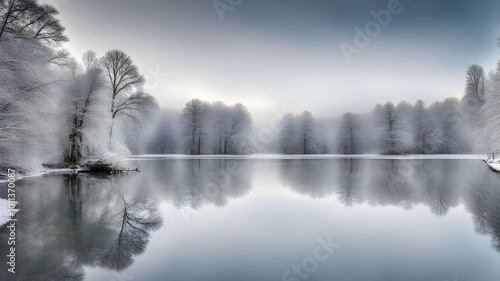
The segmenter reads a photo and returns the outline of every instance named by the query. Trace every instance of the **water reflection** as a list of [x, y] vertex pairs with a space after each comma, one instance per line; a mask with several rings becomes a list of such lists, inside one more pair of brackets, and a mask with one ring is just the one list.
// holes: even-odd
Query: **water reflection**
[[473, 186], [466, 195], [468, 200], [466, 204], [468, 209], [472, 214], [476, 232], [483, 235], [490, 235], [492, 240], [492, 245], [496, 250], [500, 252], [500, 184], [499, 186], [500, 176], [491, 173], [481, 180], [474, 183]]
[[321, 198], [335, 194], [339, 202], [347, 206], [366, 203], [372, 206], [398, 206], [406, 210], [411, 210], [417, 205], [426, 205], [432, 213], [438, 216], [445, 216], [452, 209], [458, 207], [463, 201], [473, 215], [476, 231], [480, 234], [488, 234], [492, 237], [493, 245], [500, 252], [500, 176], [488, 170], [480, 163], [476, 165], [471, 165], [470, 161], [444, 160], [358, 160], [346, 159], [348, 160], [327, 161], [289, 160], [282, 165], [280, 170], [281, 180], [283, 184], [299, 194], [307, 195], [313, 198]]
[[[131, 181], [127, 175], [101, 177], [85, 175], [70, 175], [30, 179], [19, 182], [22, 192], [20, 199], [21, 212], [18, 213], [17, 246], [17, 261], [18, 265], [16, 275], [9, 275], [10, 280], [40, 280], [84, 280], [84, 266], [95, 266], [116, 270], [123, 270], [133, 263], [134, 257], [144, 252], [149, 241], [150, 232], [160, 228], [163, 220], [158, 209], [158, 202], [148, 196], [143, 192], [131, 192], [122, 186]], [[7, 234], [4, 230], [0, 236], [2, 245], [6, 245]], [[6, 264], [5, 256], [1, 261]]]
[[[145, 161], [140, 164], [142, 173], [97, 176], [85, 175], [52, 176], [24, 180], [19, 182], [20, 193], [18, 197], [20, 206], [17, 253], [19, 267], [14, 279], [3, 271], [0, 275], [9, 280], [85, 280], [85, 267], [96, 267], [114, 271], [123, 271], [131, 267], [138, 256], [146, 252], [152, 232], [160, 229], [164, 221], [159, 209], [159, 201], [167, 202], [178, 209], [187, 208], [199, 209], [209, 205], [230, 209], [231, 200], [244, 197], [253, 189], [253, 180], [272, 183], [276, 179], [293, 192], [315, 199], [322, 198], [332, 198], [331, 203], [352, 208], [364, 204], [378, 208], [382, 206], [397, 206], [405, 210], [411, 210], [417, 206], [423, 206], [436, 216], [446, 216], [455, 208], [464, 205], [473, 218], [477, 234], [490, 235], [494, 249], [500, 252], [500, 177], [487, 169], [482, 163], [469, 160], [355, 160], [351, 159], [333, 160], [285, 160], [270, 163], [266, 162], [230, 159], [208, 160], [179, 160]], [[0, 235], [2, 251], [7, 243], [8, 233], [4, 230]], [[271, 205], [272, 211], [279, 217], [288, 217], [288, 214], [280, 214], [280, 206]], [[307, 212], [306, 207], [294, 206], [297, 212]], [[6, 264], [6, 257], [2, 254], [0, 262]], [[246, 212], [255, 212], [261, 206], [257, 206]], [[266, 218], [259, 216], [258, 221], [267, 222]], [[338, 214], [348, 219], [349, 214]], [[268, 226], [264, 232], [275, 229]], [[410, 221], [417, 226], [423, 223]], [[256, 226], [249, 222], [248, 228]], [[266, 244], [270, 249], [275, 244]]]
[[219, 207], [223, 207], [227, 205], [229, 200], [233, 198], [237, 198], [245, 196], [252, 188], [252, 167], [248, 161], [228, 159], [210, 160], [189, 159], [189, 160], [155, 162], [147, 163], [141, 163], [146, 167], [142, 170], [154, 171], [151, 176], [155, 179], [150, 185], [157, 187], [157, 193], [164, 198], [170, 201], [179, 209], [188, 207], [194, 209], [199, 209], [205, 205], [214, 205]]
[[353, 204], [359, 203], [363, 201], [363, 196], [362, 191], [360, 187], [363, 183], [363, 178], [361, 173], [363, 162], [350, 159], [345, 159], [347, 160], [342, 160], [340, 167], [340, 175], [339, 179], [336, 183], [336, 188], [335, 193], [338, 195], [339, 201], [347, 206], [353, 206]]
[[334, 191], [328, 176], [329, 176], [329, 161], [320, 160], [316, 161], [305, 160], [301, 159], [302, 160], [285, 160], [281, 165], [281, 178], [283, 185], [290, 187], [293, 190], [300, 194], [307, 195], [313, 198], [321, 198], [330, 195]]

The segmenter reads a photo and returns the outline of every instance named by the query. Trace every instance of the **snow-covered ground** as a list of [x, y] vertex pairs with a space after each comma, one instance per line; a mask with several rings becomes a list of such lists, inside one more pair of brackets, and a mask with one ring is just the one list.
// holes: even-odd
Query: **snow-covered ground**
[[8, 208], [8, 200], [4, 199], [0, 199], [0, 226], [2, 226], [7, 223], [10, 218]]
[[500, 159], [492, 159], [490, 158], [485, 161], [489, 166], [491, 169], [497, 172], [500, 172]]

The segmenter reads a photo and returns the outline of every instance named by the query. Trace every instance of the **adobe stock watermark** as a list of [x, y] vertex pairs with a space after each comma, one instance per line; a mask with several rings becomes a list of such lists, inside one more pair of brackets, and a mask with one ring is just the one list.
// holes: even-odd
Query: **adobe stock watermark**
[[398, 15], [405, 9], [399, 0], [388, 0], [387, 9], [383, 9], [377, 12], [373, 10], [370, 13], [374, 19], [365, 24], [364, 29], [357, 26], [354, 27], [355, 34], [353, 39], [353, 43], [351, 44], [343, 42], [339, 45], [342, 52], [348, 63], [352, 63], [352, 56], [355, 54], [361, 54], [362, 50], [369, 46], [374, 38], [380, 35], [382, 28], [388, 27], [391, 22], [394, 15]]
[[306, 280], [310, 278], [311, 274], [318, 270], [320, 263], [325, 261], [329, 259], [336, 249], [340, 248], [340, 244], [332, 242], [331, 237], [329, 235], [325, 241], [322, 237], [317, 239], [318, 244], [313, 251], [313, 255], [308, 257], [304, 258], [301, 264], [291, 266], [290, 270], [286, 270], [282, 275], [282, 281], [295, 281]]
[[145, 70], [145, 78], [147, 82], [146, 87], [149, 90], [155, 90], [159, 88], [165, 81], [170, 75], [170, 73], [161, 71], [159, 64], [155, 68], [148, 66]]
[[16, 271], [16, 239], [17, 231], [16, 233], [17, 225], [17, 220], [15, 217], [16, 213], [20, 210], [16, 209], [18, 203], [16, 200], [16, 171], [13, 169], [8, 169], [8, 175], [7, 173], [8, 183], [8, 190], [7, 188], [8, 196], [8, 211], [10, 219], [6, 228], [8, 229], [9, 236], [7, 244], [10, 246], [7, 251], [8, 253], [7, 257], [8, 261], [7, 263], [9, 266], [7, 271], [15, 275]]
[[227, 12], [232, 12], [236, 9], [235, 8], [242, 4], [245, 0], [216, 0], [213, 2], [213, 6], [221, 22], [223, 22], [225, 18], [224, 19], [224, 14]]

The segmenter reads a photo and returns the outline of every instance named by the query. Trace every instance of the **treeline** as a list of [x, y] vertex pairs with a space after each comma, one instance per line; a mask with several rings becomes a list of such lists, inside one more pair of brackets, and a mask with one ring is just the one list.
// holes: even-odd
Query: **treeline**
[[[450, 98], [441, 102], [437, 102], [428, 107], [423, 101], [419, 100], [413, 105], [405, 101], [395, 105], [390, 102], [383, 104], [378, 104], [370, 114], [360, 115], [349, 112], [344, 114], [336, 127], [331, 121], [323, 125], [313, 118], [310, 112], [306, 112], [298, 116], [286, 115], [281, 122], [280, 139], [280, 151], [285, 154], [318, 154], [325, 153], [348, 154], [378, 153], [383, 154], [443, 154], [466, 153], [471, 151], [469, 134], [465, 126], [463, 111], [459, 100], [454, 98]], [[333, 132], [334, 136], [329, 138], [329, 131]]]
[[177, 153], [191, 155], [211, 155], [215, 154], [224, 155], [247, 154], [255, 152], [255, 147], [251, 144], [252, 130], [252, 118], [247, 108], [242, 104], [237, 104], [229, 106], [220, 101], [212, 103], [202, 101], [198, 99], [194, 99], [186, 103], [185, 107], [180, 114], [163, 112], [155, 122], [153, 133], [150, 139], [146, 153], [161, 154], [172, 154]]
[[[376, 153], [393, 155], [398, 154], [436, 154], [485, 153], [497, 158], [500, 153], [500, 61], [497, 68], [487, 74], [480, 65], [471, 65], [466, 72], [465, 94], [462, 99], [450, 98], [434, 103], [429, 107], [420, 99], [414, 105], [404, 101], [396, 105], [390, 102], [376, 105], [374, 109], [370, 114], [360, 115], [350, 112], [344, 114], [337, 126], [329, 122], [322, 125], [308, 113], [304, 116], [295, 117], [291, 115], [285, 116], [282, 121], [279, 137], [280, 141], [279, 145], [281, 153], [288, 154], [315, 154], [324, 153], [325, 149], [316, 149], [316, 147], [324, 148], [325, 139], [329, 146], [328, 153], [351, 154]], [[306, 130], [300, 124], [309, 123], [310, 130]], [[330, 132], [334, 132], [332, 138]]]

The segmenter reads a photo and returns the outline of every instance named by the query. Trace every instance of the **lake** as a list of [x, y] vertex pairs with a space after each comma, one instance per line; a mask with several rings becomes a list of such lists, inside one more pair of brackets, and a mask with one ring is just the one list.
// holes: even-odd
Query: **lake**
[[[386, 159], [382, 157], [358, 157], [354, 159], [329, 157], [312, 157], [300, 159], [277, 157], [194, 158], [139, 156], [130, 160], [130, 167], [140, 167], [140, 173], [133, 172], [116, 175], [54, 175], [24, 179], [18, 182], [17, 197], [19, 204], [16, 251], [16, 274], [7, 273], [6, 261], [8, 233], [4, 228], [0, 234], [2, 274], [3, 280], [91, 280], [114, 281], [151, 280], [256, 281], [276, 280], [441, 281], [468, 280], [497, 281], [500, 275], [500, 178], [478, 159], [457, 156], [446, 159], [421, 157]], [[5, 184], [1, 184], [1, 197], [6, 199]]]

